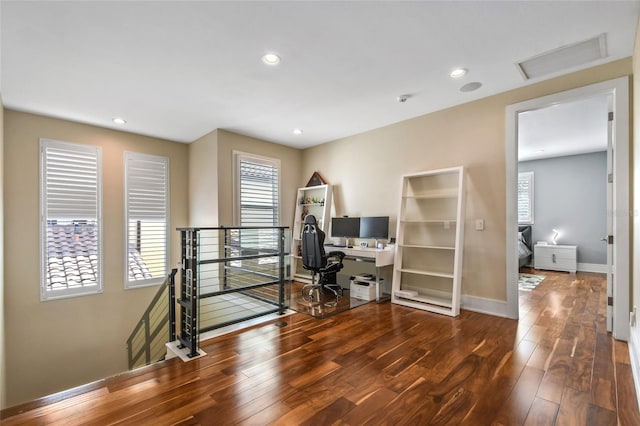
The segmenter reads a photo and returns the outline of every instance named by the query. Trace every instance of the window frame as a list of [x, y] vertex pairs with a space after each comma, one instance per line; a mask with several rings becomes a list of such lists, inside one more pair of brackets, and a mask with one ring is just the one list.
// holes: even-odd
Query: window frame
[[[517, 205], [517, 219], [519, 225], [534, 225], [534, 171], [529, 171], [527, 172], [518, 172], [517, 191], [516, 199]], [[520, 216], [520, 183], [526, 180], [527, 182], [528, 216]]]
[[[103, 195], [102, 182], [102, 148], [98, 146], [61, 141], [45, 138], [41, 138], [39, 142], [39, 181], [40, 191], [39, 195], [40, 231], [40, 302], [48, 301], [103, 293], [103, 270], [104, 266], [102, 204]], [[53, 290], [47, 288], [48, 259], [47, 234], [47, 226], [50, 221], [59, 220], [61, 218], [50, 218], [47, 213], [47, 208], [49, 199], [48, 194], [47, 176], [50, 171], [47, 168], [48, 148], [69, 151], [74, 153], [95, 155], [96, 191], [96, 226], [97, 240], [96, 247], [97, 251], [96, 286], [82, 287]], [[79, 223], [85, 219], [76, 219]]]
[[[171, 241], [170, 226], [170, 162], [168, 157], [128, 151], [125, 151], [123, 156], [124, 178], [124, 248], [124, 263], [123, 280], [125, 290], [161, 285], [169, 272], [170, 258], [170, 245]], [[138, 280], [129, 280], [129, 273], [129, 178], [129, 160], [146, 161], [158, 163], [163, 163], [165, 170], [164, 176], [165, 182], [165, 227], [164, 225], [165, 238], [164, 257], [165, 255], [164, 273], [160, 276]]]
[[233, 214], [235, 226], [243, 226], [241, 219], [242, 214], [241, 197], [241, 161], [251, 161], [259, 164], [263, 164], [275, 167], [278, 171], [277, 188], [278, 193], [276, 210], [274, 209], [277, 216], [277, 222], [271, 226], [279, 226], [281, 219], [281, 203], [281, 184], [282, 186], [281, 172], [282, 172], [280, 159], [263, 156], [239, 151], [233, 151], [233, 155], [234, 159], [233, 163], [234, 167], [234, 191]]

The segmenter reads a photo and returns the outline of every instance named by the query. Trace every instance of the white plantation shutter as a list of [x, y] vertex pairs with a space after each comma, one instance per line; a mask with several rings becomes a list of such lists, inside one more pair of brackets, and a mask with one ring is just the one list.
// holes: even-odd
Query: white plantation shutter
[[240, 226], [279, 226], [279, 165], [277, 160], [267, 159], [243, 155], [239, 155], [239, 183], [240, 215], [239, 220]]
[[101, 251], [102, 233], [101, 208], [101, 148], [97, 147], [42, 139], [40, 143], [41, 243], [41, 300], [85, 294], [102, 292], [102, 255]]
[[168, 253], [169, 196], [168, 158], [129, 152], [125, 152], [125, 199], [126, 245], [125, 250], [128, 268], [125, 272], [125, 288], [131, 288], [162, 283], [167, 273]]
[[518, 224], [534, 224], [534, 210], [533, 205], [534, 195], [533, 191], [534, 185], [534, 172], [523, 172], [518, 174], [517, 200], [518, 216]]

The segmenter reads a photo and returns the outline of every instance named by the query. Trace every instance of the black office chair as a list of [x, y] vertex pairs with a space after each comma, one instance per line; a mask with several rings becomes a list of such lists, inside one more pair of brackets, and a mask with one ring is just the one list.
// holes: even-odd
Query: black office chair
[[[343, 268], [343, 260], [345, 253], [338, 251], [332, 251], [326, 254], [324, 248], [325, 233], [318, 227], [315, 216], [311, 215], [307, 215], [304, 221], [302, 235], [302, 263], [304, 268], [312, 272], [312, 283], [302, 287], [302, 299], [310, 303], [320, 302], [322, 297], [322, 293], [326, 291], [330, 292], [334, 295], [336, 300], [343, 295], [343, 291], [341, 287], [337, 282], [337, 272]], [[315, 281], [316, 274], [320, 274], [317, 284]]]

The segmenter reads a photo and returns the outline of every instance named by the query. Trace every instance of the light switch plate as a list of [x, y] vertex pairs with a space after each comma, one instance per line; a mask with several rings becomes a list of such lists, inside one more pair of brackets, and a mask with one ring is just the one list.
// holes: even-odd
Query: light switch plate
[[476, 219], [475, 222], [475, 229], [479, 231], [483, 231], [484, 229], [484, 220], [482, 219]]

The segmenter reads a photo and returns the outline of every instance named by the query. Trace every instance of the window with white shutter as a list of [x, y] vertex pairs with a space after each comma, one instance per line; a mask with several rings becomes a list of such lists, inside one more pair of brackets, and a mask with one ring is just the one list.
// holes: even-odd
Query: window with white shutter
[[42, 139], [40, 143], [40, 194], [41, 232], [41, 300], [47, 300], [102, 292], [102, 231], [101, 208], [101, 148], [93, 146]]
[[534, 223], [534, 172], [522, 172], [518, 174], [517, 200], [518, 216], [518, 224], [527, 224], [529, 225]]
[[125, 220], [126, 228], [125, 245], [126, 263], [127, 267], [125, 271], [125, 288], [132, 288], [160, 284], [167, 274], [169, 246], [168, 240], [169, 212], [169, 163], [168, 158], [137, 153], [125, 152]]
[[238, 210], [239, 214], [238, 220], [239, 226], [279, 226], [279, 160], [238, 153], [236, 166], [238, 171], [239, 193], [236, 198], [239, 202]]
[[[280, 164], [279, 160], [243, 153], [235, 152], [236, 182], [236, 220], [240, 227], [270, 227], [279, 226], [279, 172]], [[261, 247], [274, 247], [276, 235], [271, 229], [253, 230], [231, 231], [232, 243], [237, 244], [244, 249], [254, 249], [259, 254]], [[259, 259], [258, 264], [274, 263], [278, 261], [277, 257]], [[242, 261], [237, 261], [232, 264], [238, 267], [242, 266]], [[232, 250], [232, 255], [238, 255], [241, 253]]]

